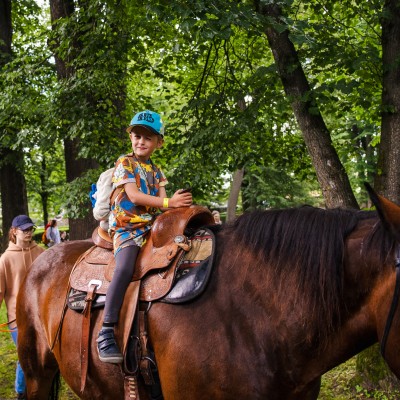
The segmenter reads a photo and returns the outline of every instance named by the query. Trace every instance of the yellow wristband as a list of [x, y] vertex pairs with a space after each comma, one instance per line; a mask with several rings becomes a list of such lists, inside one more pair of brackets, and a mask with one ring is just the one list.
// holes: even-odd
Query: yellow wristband
[[169, 197], [168, 199], [167, 197], [163, 199], [163, 208], [169, 208]]

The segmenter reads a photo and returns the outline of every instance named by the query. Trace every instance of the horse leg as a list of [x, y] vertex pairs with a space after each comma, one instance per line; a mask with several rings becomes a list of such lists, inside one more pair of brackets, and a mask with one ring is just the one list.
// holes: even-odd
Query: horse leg
[[59, 369], [55, 358], [48, 346], [44, 332], [39, 335], [33, 327], [30, 327], [23, 323], [19, 326], [18, 343], [18, 351], [20, 363], [24, 372], [26, 383], [27, 399], [32, 400], [46, 400], [53, 397], [49, 394], [58, 390], [57, 381]]
[[34, 307], [30, 297], [25, 292], [24, 287], [20, 292], [19, 303], [20, 307], [17, 308], [18, 328], [18, 342], [17, 346], [18, 352], [18, 357], [25, 376], [26, 383], [27, 397], [30, 400], [46, 400], [53, 397], [51, 395], [52, 389], [57, 388], [53, 384], [54, 379], [57, 375], [59, 368], [55, 357], [51, 351], [47, 342], [47, 337], [40, 322], [31, 317], [39, 314], [38, 310]]

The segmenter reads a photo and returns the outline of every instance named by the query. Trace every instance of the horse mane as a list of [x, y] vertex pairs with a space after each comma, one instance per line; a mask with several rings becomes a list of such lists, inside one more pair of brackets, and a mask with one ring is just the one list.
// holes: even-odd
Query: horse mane
[[380, 245], [374, 248], [381, 259], [387, 257], [389, 249], [393, 247], [394, 239], [388, 239], [388, 234], [383, 228], [375, 212], [349, 209], [324, 209], [307, 206], [295, 208], [261, 211], [259, 210], [243, 214], [225, 228], [240, 249], [244, 246], [259, 257], [262, 265], [268, 264], [268, 277], [273, 283], [273, 288], [282, 292], [282, 302], [303, 302], [304, 316], [309, 324], [314, 324], [320, 340], [327, 339], [329, 333], [338, 328], [343, 307], [343, 263], [345, 255], [345, 240], [356, 227], [359, 221], [375, 218], [377, 222], [366, 240], [366, 245], [371, 244]]

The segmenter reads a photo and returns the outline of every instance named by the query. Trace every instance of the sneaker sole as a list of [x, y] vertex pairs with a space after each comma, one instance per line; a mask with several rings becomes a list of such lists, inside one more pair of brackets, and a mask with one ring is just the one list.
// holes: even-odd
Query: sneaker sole
[[123, 358], [124, 357], [120, 356], [102, 357], [100, 354], [98, 348], [97, 350], [100, 361], [107, 363], [109, 363], [118, 364], [123, 362]]
[[101, 357], [99, 354], [99, 358], [102, 362], [109, 363], [118, 364], [123, 362], [123, 358], [121, 357], [116, 357], [118, 356], [112, 357]]

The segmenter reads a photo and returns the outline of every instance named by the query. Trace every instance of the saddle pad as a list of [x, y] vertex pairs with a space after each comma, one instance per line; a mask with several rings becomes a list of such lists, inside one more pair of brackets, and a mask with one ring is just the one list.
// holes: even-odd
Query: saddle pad
[[192, 249], [185, 256], [178, 270], [174, 284], [172, 288], [167, 295], [163, 297], [160, 301], [165, 303], [176, 304], [190, 301], [201, 295], [204, 291], [210, 278], [214, 259], [215, 247], [215, 237], [211, 230], [204, 229], [197, 232], [192, 239]]
[[213, 236], [210, 230], [205, 229], [201, 229], [194, 234], [190, 239], [191, 243], [191, 247], [189, 251], [184, 254], [182, 261], [179, 266], [179, 269], [183, 270], [188, 268], [197, 266], [211, 255], [213, 250]]
[[[68, 307], [73, 310], [81, 312], [85, 306], [85, 299], [87, 295], [87, 292], [78, 290], [71, 288], [68, 295], [67, 302]], [[95, 296], [92, 302], [92, 309], [104, 307], [106, 295], [95, 295]]]

